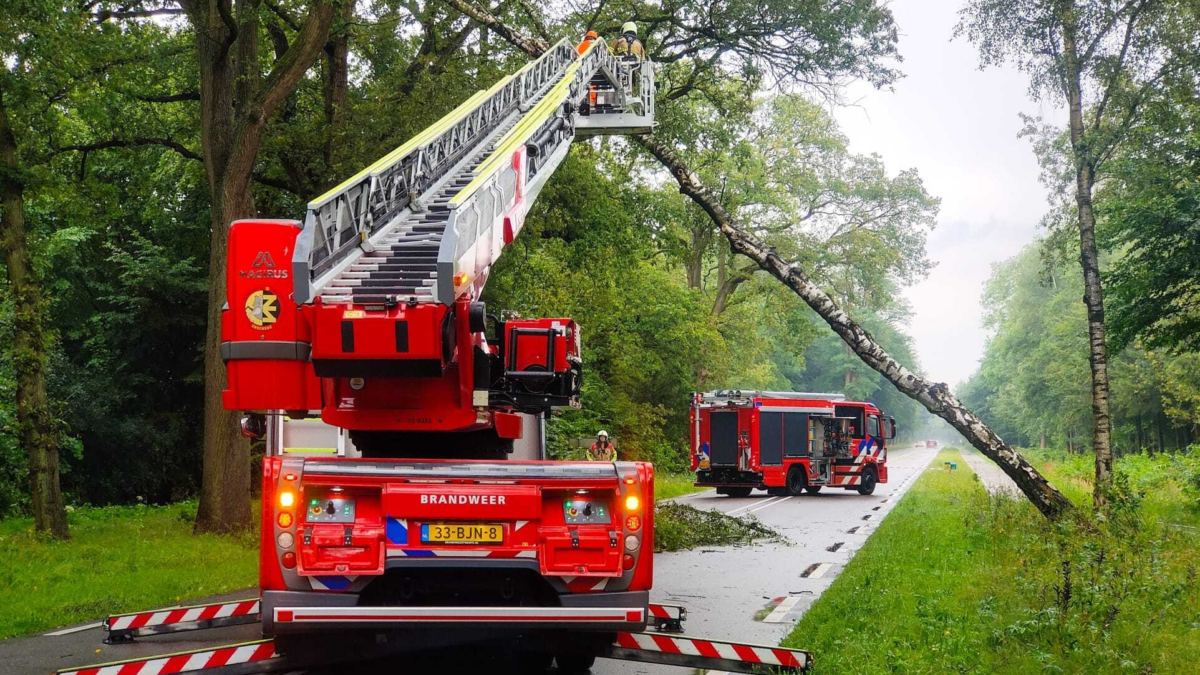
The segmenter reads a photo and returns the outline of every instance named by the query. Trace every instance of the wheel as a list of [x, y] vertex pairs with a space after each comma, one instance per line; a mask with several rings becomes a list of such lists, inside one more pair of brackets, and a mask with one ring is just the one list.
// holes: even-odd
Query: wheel
[[856, 491], [861, 495], [872, 495], [877, 484], [877, 476], [875, 467], [868, 467], [863, 471], [862, 480]]
[[810, 485], [805, 487], [805, 489], [808, 493], [813, 495], [817, 494], [821, 492], [822, 486], [818, 485]]
[[788, 472], [786, 478], [786, 490], [788, 495], [793, 496], [801, 495], [807, 487], [807, 478], [806, 474], [802, 468], [794, 465]]
[[570, 654], [556, 656], [557, 670], [560, 673], [573, 675], [589, 672], [596, 660], [596, 655], [587, 655]]
[[741, 498], [749, 497], [752, 492], [752, 488], [746, 487], [731, 487], [724, 490], [726, 490], [725, 494], [730, 497]]

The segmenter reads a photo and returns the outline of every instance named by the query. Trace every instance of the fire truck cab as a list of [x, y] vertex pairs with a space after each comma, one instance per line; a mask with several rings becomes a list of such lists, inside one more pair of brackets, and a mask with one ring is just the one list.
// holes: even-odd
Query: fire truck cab
[[862, 495], [871, 495], [878, 483], [887, 483], [887, 441], [895, 437], [896, 422], [869, 402], [846, 401], [841, 394], [723, 390], [694, 394], [691, 412], [692, 444], [692, 469], [696, 474], [696, 486], [714, 486], [719, 494], [743, 497], [759, 488], [771, 494], [815, 494], [826, 486], [858, 491]]

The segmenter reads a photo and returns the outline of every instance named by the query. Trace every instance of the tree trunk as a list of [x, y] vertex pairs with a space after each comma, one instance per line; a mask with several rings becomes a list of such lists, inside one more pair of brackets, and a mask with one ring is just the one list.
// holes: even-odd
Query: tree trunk
[[1063, 42], [1066, 94], [1069, 111], [1069, 125], [1076, 172], [1076, 200], [1080, 241], [1080, 261], [1084, 277], [1084, 301], [1087, 308], [1089, 339], [1089, 360], [1092, 378], [1093, 446], [1095, 461], [1095, 477], [1092, 502], [1097, 509], [1106, 505], [1112, 485], [1112, 461], [1109, 388], [1107, 364], [1103, 294], [1100, 277], [1098, 252], [1095, 237], [1095, 220], [1092, 198], [1094, 182], [1095, 158], [1084, 136], [1084, 123], [1081, 77], [1076, 36], [1077, 17], [1073, 2], [1069, 2], [1063, 18]]
[[1047, 446], [1046, 434], [1044, 431], [1039, 434], [1039, 449], [1045, 450]]
[[[854, 350], [858, 357], [889, 380], [899, 390], [920, 403], [929, 411], [947, 421], [985, 455], [994, 461], [1008, 475], [1040, 512], [1049, 518], [1054, 518], [1073, 507], [1072, 503], [1048, 481], [1022, 456], [1006, 444], [989, 427], [951, 395], [944, 384], [931, 384], [913, 374], [884, 351], [867, 332], [840, 310], [826, 293], [810, 281], [798, 265], [786, 263], [772, 250], [765, 247], [752, 236], [737, 226], [730, 215], [699, 179], [669, 147], [651, 135], [634, 136], [633, 141], [647, 150], [670, 172], [680, 186], [680, 192], [700, 206], [729, 241], [732, 251], [744, 254], [795, 292]], [[528, 54], [538, 56], [548, 48], [545, 42], [528, 38], [513, 31], [488, 12], [468, 4], [463, 0], [444, 0], [450, 5], [492, 29]]]
[[1071, 508], [1073, 504], [1035, 469], [1026, 459], [1005, 443], [985, 424], [954, 397], [943, 384], [932, 384], [917, 376], [895, 360], [875, 342], [871, 335], [843, 312], [824, 291], [811, 281], [799, 266], [785, 261], [740, 227], [674, 152], [666, 145], [650, 135], [635, 137], [634, 141], [652, 153], [670, 172], [679, 184], [681, 193], [691, 198], [704, 209], [729, 241], [733, 251], [747, 256], [794, 291], [846, 342], [859, 358], [886, 378], [903, 393], [917, 401], [932, 413], [947, 421], [985, 455], [994, 461], [1008, 475], [1040, 512], [1052, 518]]
[[276, 60], [267, 78], [260, 83], [258, 0], [242, 0], [236, 7], [236, 18], [222, 14], [221, 0], [180, 0], [196, 32], [201, 98], [201, 139], [211, 197], [212, 225], [209, 265], [209, 290], [204, 362], [205, 387], [203, 476], [195, 532], [229, 532], [251, 528], [251, 473], [249, 443], [238, 433], [238, 413], [223, 408], [222, 392], [225, 387], [225, 370], [219, 354], [221, 309], [226, 301], [226, 260], [228, 227], [232, 221], [256, 215], [250, 182], [267, 123], [274, 111], [292, 92], [321, 53], [327, 41], [334, 11], [331, 2], [315, 0], [288, 50]]
[[61, 539], [70, 538], [60, 486], [59, 461], [60, 436], [50, 409], [46, 386], [45, 340], [42, 319], [45, 314], [41, 291], [28, 248], [23, 199], [23, 179], [15, 136], [12, 131], [4, 101], [3, 81], [0, 79], [0, 182], [2, 205], [0, 209], [0, 245], [3, 249], [14, 313], [12, 354], [16, 381], [17, 438], [28, 454], [32, 504], [36, 530]]

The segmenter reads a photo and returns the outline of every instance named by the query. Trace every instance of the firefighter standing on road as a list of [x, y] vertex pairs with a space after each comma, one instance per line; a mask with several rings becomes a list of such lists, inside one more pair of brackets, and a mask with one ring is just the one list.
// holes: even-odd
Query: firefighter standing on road
[[587, 457], [589, 461], [616, 461], [616, 452], [615, 447], [609, 440], [608, 433], [602, 429], [598, 434], [596, 442], [591, 445], [587, 453]]
[[635, 23], [631, 21], [625, 23], [622, 27], [622, 34], [611, 42], [610, 47], [610, 51], [615, 55], [619, 57], [633, 57], [640, 61], [645, 58], [645, 52], [644, 47], [637, 37], [637, 27]]

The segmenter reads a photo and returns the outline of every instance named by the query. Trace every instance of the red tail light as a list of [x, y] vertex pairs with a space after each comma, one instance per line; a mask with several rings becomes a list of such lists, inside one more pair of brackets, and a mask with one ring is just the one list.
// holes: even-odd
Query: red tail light
[[283, 567], [290, 569], [295, 569], [297, 562], [296, 553], [288, 551], [282, 555], [281, 560]]

